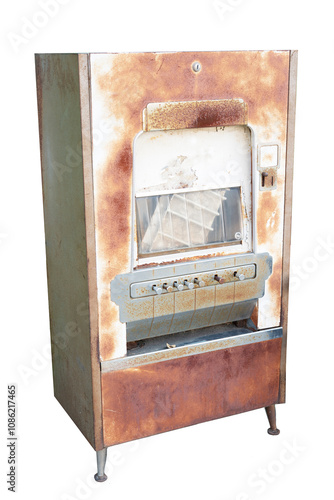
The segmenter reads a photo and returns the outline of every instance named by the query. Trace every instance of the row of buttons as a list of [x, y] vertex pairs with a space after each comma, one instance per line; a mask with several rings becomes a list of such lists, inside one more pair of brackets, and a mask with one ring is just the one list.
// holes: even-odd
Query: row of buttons
[[130, 286], [130, 298], [136, 298], [167, 294], [189, 290], [194, 290], [205, 287], [209, 287], [256, 278], [256, 265], [253, 263], [240, 266], [236, 266], [201, 272], [158, 278], [146, 281], [132, 283]]
[[[172, 284], [164, 283], [162, 287], [155, 284], [152, 286], [152, 290], [158, 295], [162, 294], [163, 290], [165, 290], [170, 293], [176, 291], [176, 290], [181, 291], [184, 289], [188, 289], [190, 290], [194, 289], [195, 285], [202, 288], [202, 287], [207, 286], [205, 282], [196, 277], [195, 277], [193, 281], [185, 280], [182, 282], [174, 281]], [[245, 275], [241, 272], [235, 271], [233, 275], [241, 281], [245, 280]], [[226, 280], [222, 277], [216, 274], [213, 276], [213, 280], [217, 281], [219, 284], [223, 284]], [[211, 284], [209, 282], [208, 286]]]

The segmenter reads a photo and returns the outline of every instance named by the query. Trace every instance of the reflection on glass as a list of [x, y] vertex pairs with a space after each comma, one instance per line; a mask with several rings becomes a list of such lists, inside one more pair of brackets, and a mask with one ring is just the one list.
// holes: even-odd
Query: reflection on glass
[[240, 187], [188, 192], [141, 197], [136, 197], [137, 230], [139, 255], [143, 256], [152, 253], [170, 252], [175, 250], [188, 249], [193, 249], [204, 246], [215, 245], [222, 243], [240, 241], [242, 237], [242, 224]]

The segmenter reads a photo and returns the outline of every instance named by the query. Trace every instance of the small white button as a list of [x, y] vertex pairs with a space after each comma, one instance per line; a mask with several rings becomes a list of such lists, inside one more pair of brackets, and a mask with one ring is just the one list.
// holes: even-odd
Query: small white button
[[234, 274], [234, 276], [238, 278], [241, 282], [242, 281], [245, 279], [245, 275], [239, 272], [240, 271], [235, 271]]
[[163, 289], [167, 290], [168, 293], [169, 291], [169, 293], [174, 291], [173, 288], [173, 286], [169, 285], [166, 283], [163, 284]]
[[181, 284], [176, 281], [174, 281], [173, 286], [174, 287], [179, 291], [182, 291], [184, 287], [183, 284]]
[[194, 283], [198, 285], [199, 287], [203, 287], [205, 286], [205, 282], [202, 280], [197, 279], [199, 278], [195, 278], [194, 281]]
[[188, 287], [188, 289], [192, 290], [194, 287], [194, 283], [187, 281], [189, 280], [184, 280], [184, 285]]

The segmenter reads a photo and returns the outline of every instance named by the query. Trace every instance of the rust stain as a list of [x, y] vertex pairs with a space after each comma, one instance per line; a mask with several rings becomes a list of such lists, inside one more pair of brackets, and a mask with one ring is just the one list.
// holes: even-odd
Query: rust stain
[[[126, 311], [127, 317], [131, 317], [135, 320], [139, 320], [143, 319], [152, 318], [154, 317], [154, 296], [148, 297], [143, 297], [138, 300], [132, 301], [126, 305]], [[164, 296], [164, 298], [166, 297], [168, 296]]]
[[100, 359], [112, 359], [118, 351], [122, 340], [117, 332], [122, 331], [122, 325], [119, 320], [119, 307], [110, 301], [110, 293], [108, 288], [106, 288], [104, 294], [100, 296], [100, 314], [102, 313], [103, 317], [103, 321], [100, 322], [100, 344], [99, 349], [100, 355]]
[[235, 296], [234, 298], [235, 302], [241, 302], [259, 297], [261, 290], [261, 279], [251, 279], [236, 283], [235, 288]]
[[[143, 112], [149, 103], [243, 99], [248, 108], [248, 121], [251, 125], [269, 133], [272, 126], [272, 116], [275, 116], [275, 126], [283, 138], [285, 132], [287, 111], [289, 52], [228, 52], [184, 53], [91, 55], [91, 65], [93, 86], [92, 103], [104, 107], [105, 118], [120, 122], [117, 137], [111, 137], [109, 150], [104, 163], [95, 175], [94, 184], [95, 202], [97, 217], [97, 258], [100, 264], [98, 272], [98, 290], [108, 290], [110, 281], [118, 274], [130, 271], [131, 226], [132, 146], [134, 138], [143, 128]], [[116, 352], [117, 343], [114, 338], [110, 312], [111, 305], [107, 293], [102, 295], [99, 313], [102, 359], [111, 359]], [[226, 120], [237, 120], [237, 112], [233, 107], [218, 111], [213, 107], [205, 106], [192, 124], [201, 127], [219, 123], [223, 114]], [[268, 240], [273, 229], [260, 228], [259, 239]], [[199, 60], [203, 70], [199, 73], [192, 72], [191, 65], [194, 60]], [[266, 201], [274, 205], [274, 200], [268, 196], [266, 200], [262, 197], [262, 210], [267, 211]], [[227, 254], [220, 251], [205, 257], [213, 257]], [[189, 258], [182, 258], [168, 263], [189, 261]]]
[[251, 322], [252, 320], [254, 324], [257, 328], [258, 322], [258, 306], [257, 304], [254, 308], [253, 312], [250, 319], [251, 319]]
[[[280, 322], [281, 294], [282, 252], [281, 254], [282, 236], [282, 214], [283, 202], [282, 198], [284, 190], [284, 177], [280, 171], [280, 175], [277, 178], [277, 189], [272, 191], [262, 191], [259, 193], [257, 213], [257, 230], [258, 242], [260, 246], [271, 254], [273, 258], [273, 271], [266, 284], [266, 292], [270, 297], [271, 310], [272, 321]], [[268, 316], [268, 311], [263, 313]], [[261, 306], [259, 312], [261, 315]]]
[[247, 107], [245, 103], [239, 100], [232, 100], [202, 101], [186, 101], [175, 103], [165, 103], [160, 105], [153, 110], [147, 109], [147, 130], [164, 130], [223, 126], [230, 125], [243, 125], [247, 123]]
[[280, 315], [281, 301], [281, 287], [282, 265], [282, 259], [277, 259], [273, 266], [273, 271], [272, 275], [268, 278], [267, 286], [271, 294], [271, 301], [273, 309], [278, 316]]
[[174, 264], [187, 262], [196, 261], [203, 259], [216, 258], [228, 255], [230, 255], [230, 250], [225, 252], [223, 251], [215, 253], [195, 256], [190, 256], [179, 259], [169, 260], [167, 260], [163, 262], [158, 263], [158, 262], [147, 263], [136, 266], [134, 269], [135, 270], [143, 269], [148, 268], [155, 267], [163, 265], [170, 265]]
[[104, 430], [104, 445], [108, 446], [202, 422], [274, 404], [278, 400], [281, 339], [267, 341], [176, 359], [139, 367], [131, 369], [102, 373], [103, 424]]
[[116, 260], [119, 268], [126, 267], [130, 243], [130, 232], [131, 222], [129, 216], [129, 207], [131, 207], [132, 150], [130, 145], [123, 145], [118, 152], [115, 158], [107, 161], [106, 167], [103, 171], [98, 173], [97, 180], [99, 188], [99, 208], [97, 212], [97, 223], [99, 230], [99, 242], [102, 247], [103, 254], [107, 257], [109, 262]]
[[262, 188], [272, 189], [276, 189], [277, 187], [277, 168], [275, 167], [268, 167], [266, 168], [261, 168], [260, 172], [261, 174], [261, 184]]
[[[261, 161], [262, 162], [265, 164], [272, 166], [277, 166], [277, 161], [276, 163], [273, 159], [273, 155], [269, 153], [266, 153], [266, 154], [262, 156]], [[266, 168], [268, 168], [267, 166]]]
[[98, 194], [98, 200], [97, 219], [99, 259], [103, 259], [104, 266], [101, 271], [100, 281], [104, 283], [104, 291], [100, 299], [100, 332], [103, 340], [100, 345], [101, 359], [111, 359], [117, 349], [118, 341], [113, 333], [112, 325], [119, 321], [118, 312], [112, 305], [110, 300], [109, 283], [121, 269], [128, 270], [128, 264], [131, 245], [131, 220], [130, 216], [131, 202], [132, 156], [132, 146], [123, 141], [118, 147], [115, 157], [110, 157], [106, 163], [106, 167], [97, 174]]
[[259, 193], [259, 197], [257, 211], [257, 232], [258, 240], [259, 244], [264, 244], [272, 239], [279, 229], [280, 223], [280, 211], [279, 206], [277, 202], [277, 191], [263, 191]]

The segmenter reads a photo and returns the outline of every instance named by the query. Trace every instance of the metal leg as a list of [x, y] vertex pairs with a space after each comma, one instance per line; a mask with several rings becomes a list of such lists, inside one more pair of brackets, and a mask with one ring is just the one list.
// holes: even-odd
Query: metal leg
[[276, 421], [276, 410], [275, 405], [271, 405], [265, 408], [267, 416], [269, 421], [270, 427], [267, 432], [271, 435], [276, 435], [280, 434], [280, 430], [278, 428], [277, 430]]
[[105, 473], [105, 467], [107, 456], [107, 448], [105, 448], [101, 450], [96, 452], [97, 456], [97, 472], [94, 476], [95, 480], [99, 482], [103, 482], [107, 480], [107, 476]]

